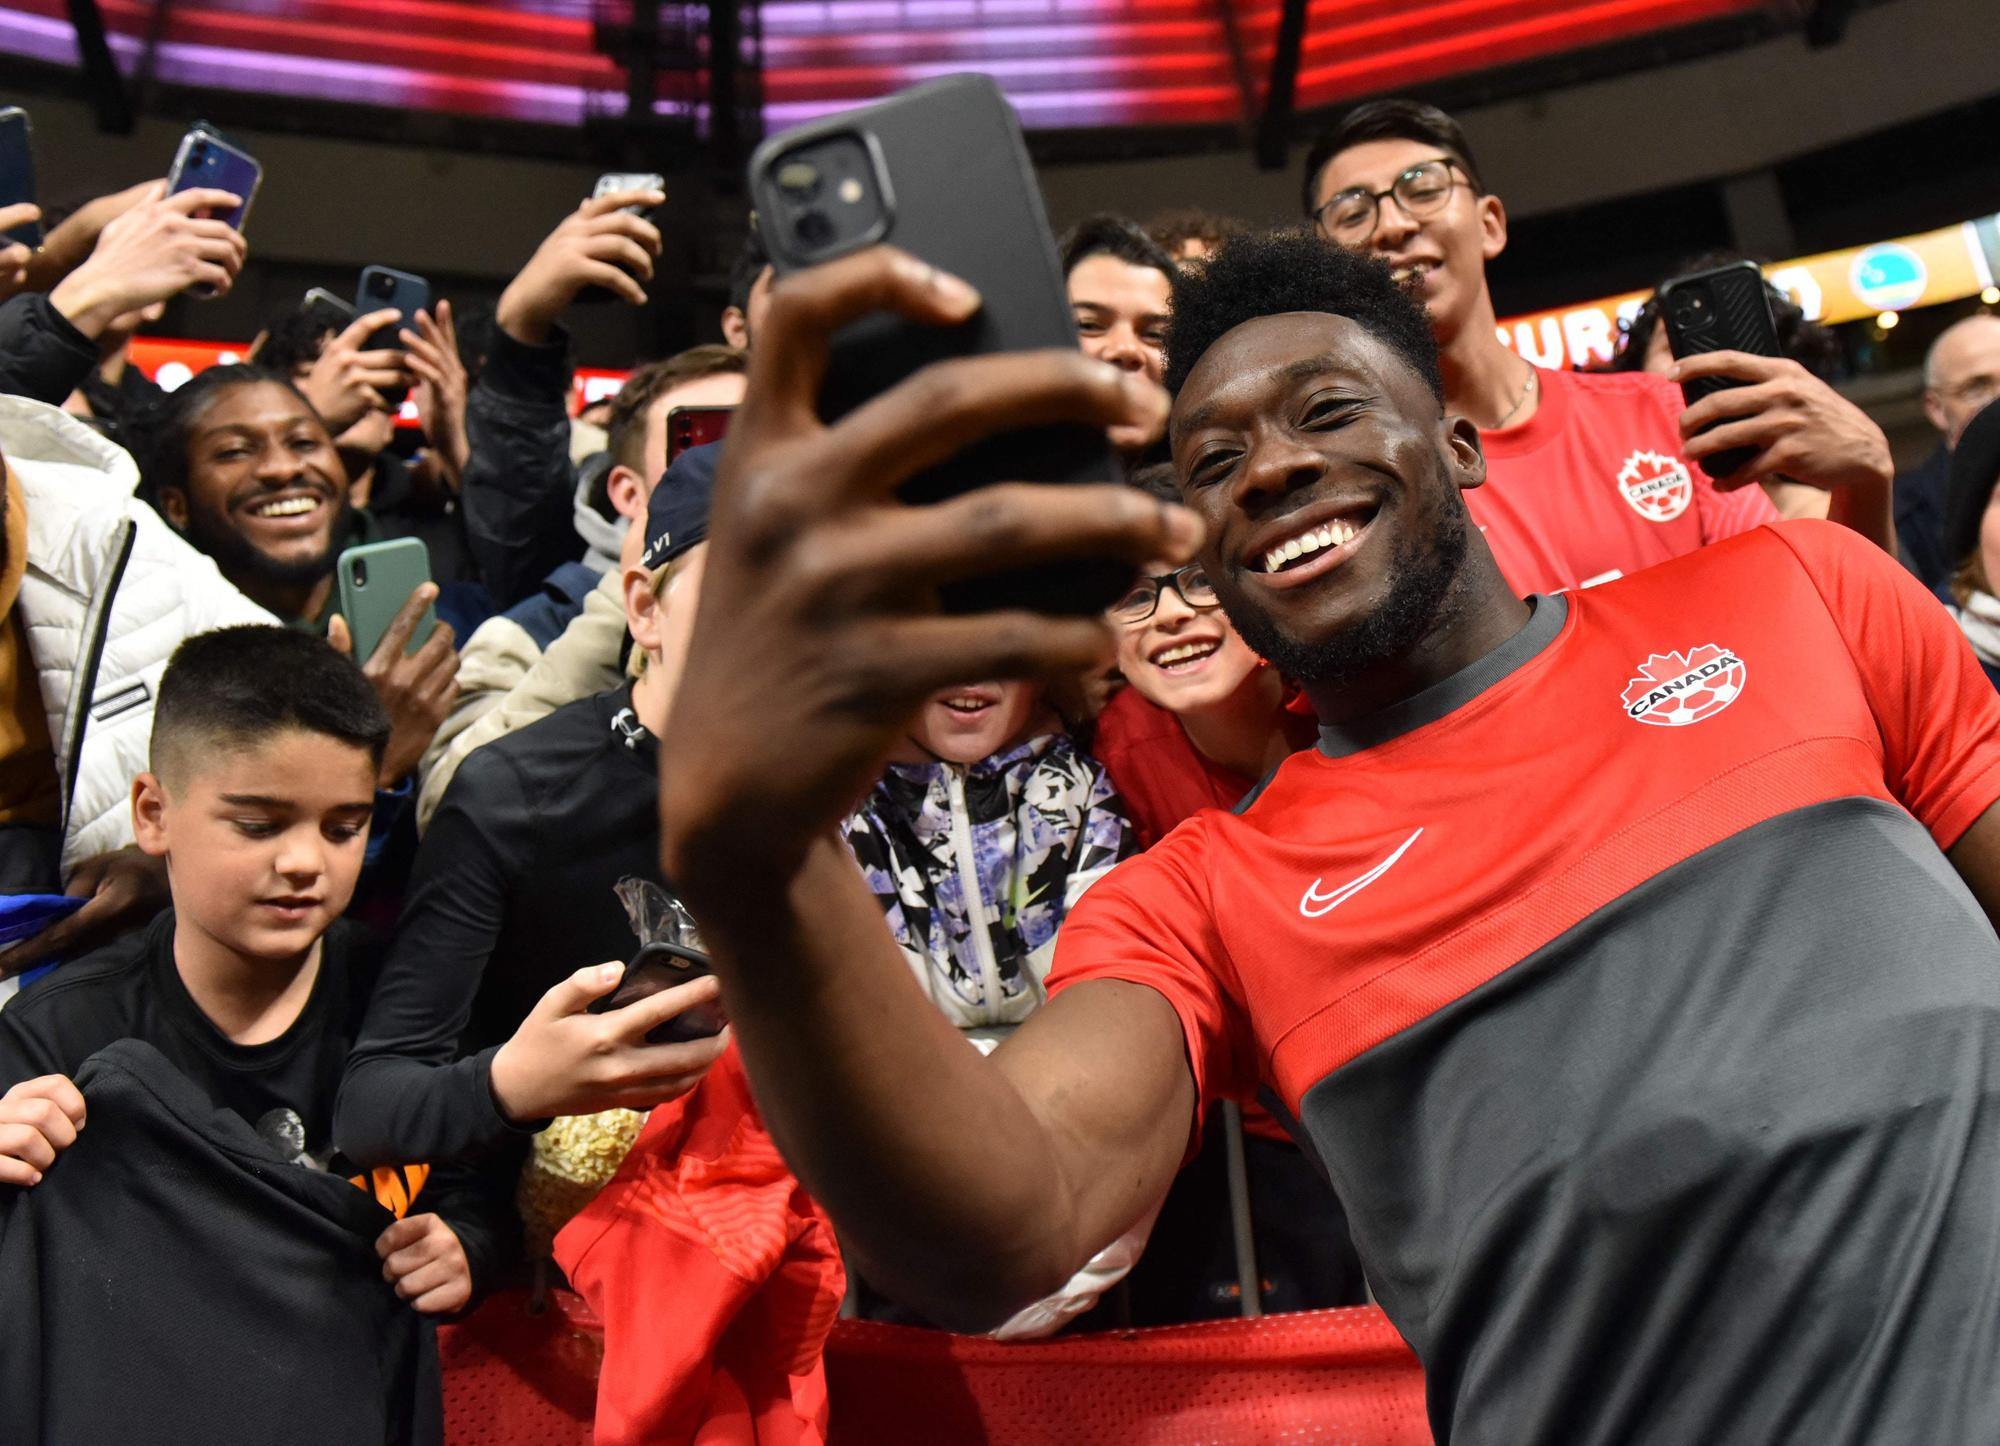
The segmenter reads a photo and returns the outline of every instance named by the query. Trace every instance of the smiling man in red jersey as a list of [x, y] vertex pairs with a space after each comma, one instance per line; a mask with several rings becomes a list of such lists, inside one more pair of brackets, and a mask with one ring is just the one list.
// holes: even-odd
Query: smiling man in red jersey
[[[1586, 374], [1536, 367], [1500, 342], [1485, 269], [1508, 245], [1506, 207], [1485, 187], [1461, 127], [1436, 107], [1394, 98], [1358, 106], [1317, 142], [1307, 158], [1304, 209], [1321, 235], [1341, 246], [1380, 257], [1426, 309], [1439, 350], [1447, 409], [1477, 425], [1488, 466], [1487, 485], [1466, 501], [1507, 579], [1522, 593], [1595, 585], [1747, 530], [1779, 515], [1755, 480], [1781, 476], [1825, 491], [1805, 515], [1831, 516], [1894, 552], [1890, 494], [1893, 464], [1885, 437], [1867, 416], [1794, 362], [1724, 351], [1683, 363], [1674, 381], [1725, 375], [1746, 384], [1687, 407], [1673, 381], [1637, 374]], [[1702, 469], [1703, 460], [1734, 448], [1747, 448], [1751, 460], [1718, 482]]]
[[[766, 1123], [867, 1280], [949, 1326], [982, 1327], [1051, 1288], [1159, 1199], [1208, 1103], [1271, 1088], [1308, 1131], [1345, 1207], [1374, 1293], [1423, 1361], [1435, 1438], [1447, 1443], [1814, 1442], [1818, 1446], [1989, 1440], [2000, 1403], [2000, 847], [2000, 703], [1950, 619], [1890, 556], [1824, 521], [1762, 528], [1602, 588], [1522, 600], [1466, 512], [1486, 472], [1474, 424], [1448, 414], [1430, 327], [1382, 265], [1300, 234], [1235, 241], [1178, 286], [1169, 341], [1170, 437], [1186, 510], [1123, 487], [994, 487], [925, 509], [896, 503], [900, 482], [997, 430], [1052, 421], [1142, 424], [1163, 406], [1149, 385], [1069, 351], [941, 363], [829, 428], [813, 412], [831, 333], [879, 309], [931, 324], [962, 323], [980, 303], [967, 286], [882, 247], [780, 281], [717, 486], [708, 575], [661, 778], [662, 860], [701, 924]], [[939, 613], [937, 582], [1083, 552], [1177, 567], [1197, 557], [1240, 632], [1308, 691], [1324, 726], [1318, 748], [1290, 756], [1240, 814], [1204, 813], [1094, 885], [1064, 921], [1048, 1002], [987, 1059], [968, 1050], [915, 981], [833, 829], [931, 693], [958, 678], [1059, 674], [1105, 657], [1101, 618]]]

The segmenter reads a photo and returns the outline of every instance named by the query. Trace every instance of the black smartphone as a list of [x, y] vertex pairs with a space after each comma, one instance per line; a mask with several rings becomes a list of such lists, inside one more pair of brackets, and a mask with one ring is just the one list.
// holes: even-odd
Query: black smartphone
[[[0, 107], [0, 207], [37, 202], [32, 149], [32, 130], [27, 113], [18, 106]], [[0, 233], [0, 244], [22, 244], [37, 250], [43, 242], [43, 229], [39, 220], [21, 222]]]
[[379, 329], [369, 337], [364, 349], [402, 349], [399, 332], [405, 329], [417, 331], [417, 314], [430, 306], [430, 287], [424, 278], [383, 266], [369, 266], [361, 272], [357, 285], [354, 315], [360, 315], [392, 307], [400, 312], [399, 319]]
[[[590, 1003], [589, 1012], [600, 1013], [621, 1009], [650, 996], [713, 972], [706, 954], [674, 944], [656, 942], [643, 945], [626, 966], [619, 984], [611, 993]], [[647, 1033], [646, 1041], [653, 1044], [685, 1042], [714, 1036], [726, 1025], [726, 1018], [718, 1001], [692, 1007]]]
[[[1747, 260], [1670, 279], [1658, 288], [1656, 301], [1673, 356], [1679, 359], [1726, 349], [1775, 358], [1781, 355], [1768, 284], [1756, 262]], [[1723, 479], [1738, 471], [1755, 453], [1749, 448], [1735, 448], [1715, 455], [1698, 464], [1713, 479]], [[1711, 393], [1745, 384], [1730, 378], [1700, 378], [1682, 385], [1684, 399], [1691, 406]]]
[[[374, 331], [363, 344], [363, 350], [387, 349], [404, 350], [399, 333], [405, 329], [417, 331], [416, 315], [430, 306], [430, 287], [424, 278], [383, 266], [369, 266], [362, 271], [357, 283], [355, 310], [357, 316], [390, 307], [398, 309], [398, 319]], [[400, 409], [409, 392], [407, 386], [381, 389], [385, 404], [393, 411]]]
[[[875, 104], [812, 122], [763, 142], [751, 159], [749, 182], [760, 229], [778, 273], [786, 274], [880, 242], [892, 243], [978, 287], [985, 303], [977, 315], [957, 327], [929, 327], [886, 316], [868, 317], [835, 336], [819, 409], [833, 422], [929, 363], [957, 356], [1077, 346], [1077, 336], [1055, 248], [1017, 118], [990, 77], [961, 74], [925, 84]], [[1020, 430], [989, 439], [905, 483], [902, 498], [914, 504], [934, 503], [995, 482], [1096, 483], [1117, 480], [1110, 443], [1100, 428], [1064, 423]], [[960, 581], [943, 589], [942, 605], [954, 613], [1025, 607], [1053, 613], [1095, 614], [1130, 584], [1131, 568], [1107, 559], [1062, 562]]]
[[735, 406], [684, 406], [670, 408], [666, 417], [666, 460], [669, 465], [682, 453], [695, 447], [724, 440]]
[[301, 310], [324, 322], [336, 331], [343, 330], [355, 320], [356, 312], [351, 302], [323, 288], [313, 287], [306, 292], [301, 304]]

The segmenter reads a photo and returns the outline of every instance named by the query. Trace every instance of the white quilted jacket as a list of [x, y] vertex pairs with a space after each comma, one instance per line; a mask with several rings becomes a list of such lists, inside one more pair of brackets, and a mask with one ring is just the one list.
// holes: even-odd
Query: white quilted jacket
[[62, 863], [65, 878], [80, 861], [132, 842], [128, 802], [131, 779], [146, 768], [154, 699], [160, 677], [175, 647], [188, 636], [228, 625], [277, 621], [225, 581], [211, 560], [188, 545], [148, 506], [133, 497], [139, 470], [129, 454], [61, 410], [20, 397], [0, 395], [0, 450], [24, 492], [28, 511], [29, 563], [16, 608], [22, 617], [68, 802]]

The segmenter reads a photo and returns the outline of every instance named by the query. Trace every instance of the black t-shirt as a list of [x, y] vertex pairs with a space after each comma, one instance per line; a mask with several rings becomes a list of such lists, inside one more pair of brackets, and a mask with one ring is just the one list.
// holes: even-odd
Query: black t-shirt
[[363, 1163], [403, 1158], [464, 1159], [518, 1147], [521, 1135], [499, 1114], [488, 1087], [491, 1059], [548, 989], [583, 966], [630, 958], [639, 945], [613, 889], [626, 876], [658, 881], [656, 743], [637, 722], [623, 687], [577, 702], [469, 754], [454, 777], [422, 842], [401, 922], [342, 1091], [336, 1133], [343, 1149]]
[[506, 1192], [467, 1171], [397, 1161], [364, 1176], [332, 1147], [333, 1112], [343, 1069], [381, 968], [381, 946], [364, 930], [341, 919], [324, 935], [317, 979], [297, 1019], [276, 1039], [257, 1045], [235, 1044], [204, 1015], [189, 993], [173, 960], [175, 914], [167, 909], [145, 928], [64, 966], [22, 992], [0, 1012], [0, 1092], [22, 1080], [54, 1073], [74, 1077], [86, 1059], [117, 1039], [136, 1038], [151, 1044], [215, 1104], [240, 1116], [268, 1143], [297, 1163], [352, 1177], [392, 1211], [434, 1211], [452, 1227], [466, 1251], [476, 1286], [483, 1287], [502, 1260], [514, 1254]]
[[317, 1170], [291, 1169], [232, 1111], [214, 1109], [199, 1086], [145, 1041], [121, 1040], [93, 1053], [73, 1075], [90, 1106], [89, 1125], [36, 1187], [0, 1190], [0, 1391], [8, 1443], [139, 1443], [185, 1446], [215, 1442], [283, 1442], [290, 1446], [416, 1446], [442, 1440], [441, 1400], [432, 1330], [384, 1281], [373, 1243], [391, 1217], [360, 1191]]
[[306, 1155], [320, 1169], [330, 1164], [333, 1105], [344, 1063], [380, 965], [379, 947], [344, 921], [337, 921], [323, 940], [317, 979], [296, 1020], [278, 1037], [261, 1045], [238, 1045], [209, 1021], [189, 994], [172, 957], [175, 915], [168, 909], [146, 927], [56, 971], [24, 992], [0, 1014], [0, 1085], [44, 1074], [72, 1075], [91, 1054], [118, 1038], [141, 1038], [152, 1044], [218, 1105], [233, 1110], [288, 1156]]

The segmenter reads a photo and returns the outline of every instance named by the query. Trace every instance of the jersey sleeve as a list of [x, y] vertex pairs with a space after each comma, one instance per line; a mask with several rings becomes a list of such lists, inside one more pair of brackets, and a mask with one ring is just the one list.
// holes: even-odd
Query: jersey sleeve
[[1823, 521], [1796, 521], [1773, 530], [1794, 552], [1814, 583], [1850, 653], [1882, 739], [1886, 780], [1893, 795], [1929, 830], [1940, 847], [1948, 850], [2000, 795], [2000, 699], [1951, 614], [1892, 557], [1844, 527]]
[[1162, 995], [1179, 1016], [1197, 1096], [1197, 1119], [1216, 1098], [1249, 1099], [1255, 1091], [1254, 1051], [1240, 997], [1216, 932], [1212, 907], [1198, 867], [1205, 828], [1186, 825], [1152, 850], [1113, 869], [1083, 896], [1058, 933], [1050, 995], [1091, 980], [1115, 980], [1143, 985]]
[[[1753, 482], [1727, 491], [1719, 490], [1701, 466], [1688, 456], [1677, 441], [1674, 452], [1690, 476], [1703, 544], [1711, 544], [1781, 519], [1781, 515], [1762, 486]], [[1661, 378], [1653, 393], [1666, 418], [1670, 435], [1678, 437], [1680, 416], [1687, 407], [1678, 385]]]

